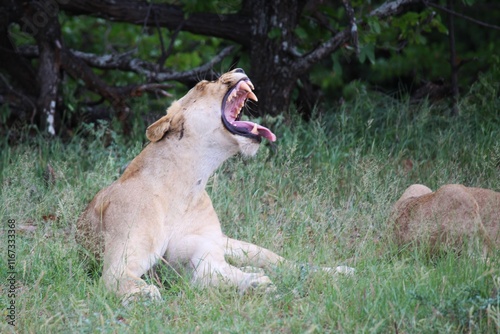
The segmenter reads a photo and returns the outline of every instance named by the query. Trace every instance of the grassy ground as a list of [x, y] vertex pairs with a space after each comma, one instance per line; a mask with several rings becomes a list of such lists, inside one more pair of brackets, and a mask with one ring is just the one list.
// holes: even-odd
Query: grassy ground
[[[302, 263], [330, 266], [345, 264], [357, 268], [355, 277], [332, 277], [324, 273], [290, 272], [280, 268], [270, 274], [279, 292], [273, 296], [254, 294], [241, 295], [229, 288], [199, 289], [188, 285], [189, 278], [162, 269], [162, 303], [141, 302], [125, 308], [102, 288], [95, 277], [89, 277], [74, 244], [74, 227], [77, 217], [98, 190], [116, 179], [122, 166], [140, 151], [143, 143], [111, 135], [111, 145], [103, 146], [107, 131], [100, 127], [85, 139], [77, 137], [64, 144], [57, 140], [46, 141], [41, 137], [27, 139], [15, 147], [3, 145], [0, 158], [2, 189], [0, 200], [0, 280], [3, 290], [0, 296], [0, 332], [39, 333], [142, 333], [197, 332], [250, 333], [275, 332], [298, 333], [392, 333], [500, 332], [500, 260], [497, 253], [487, 261], [477, 254], [429, 258], [421, 249], [398, 250], [391, 241], [391, 230], [386, 221], [391, 205], [411, 183], [423, 183], [434, 189], [445, 183], [457, 183], [500, 190], [500, 102], [497, 91], [489, 85], [478, 85], [461, 101], [462, 115], [453, 119], [443, 116], [439, 108], [426, 105], [414, 106], [385, 99], [362, 96], [333, 113], [316, 115], [314, 122], [305, 123], [293, 115], [290, 120], [274, 119], [272, 127], [280, 138], [275, 148], [263, 144], [256, 159], [233, 158], [220, 168], [209, 183], [209, 191], [226, 233], [232, 237], [256, 243]], [[15, 261], [8, 260], [9, 220], [15, 220]], [[15, 303], [16, 326], [12, 327], [6, 321], [12, 299]], [[11, 272], [15, 270], [15, 297], [9, 297]]]

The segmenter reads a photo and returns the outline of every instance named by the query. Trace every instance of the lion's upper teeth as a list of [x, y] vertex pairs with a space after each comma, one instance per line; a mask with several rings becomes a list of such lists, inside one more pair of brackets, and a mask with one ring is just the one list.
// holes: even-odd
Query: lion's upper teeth
[[[227, 103], [231, 103], [232, 114], [232, 118], [237, 119], [241, 111], [244, 106], [247, 99], [255, 101], [258, 101], [256, 95], [252, 92], [253, 86], [250, 81], [240, 81], [236, 86], [229, 94], [227, 98]], [[257, 131], [255, 127], [252, 131]]]
[[228, 101], [230, 101], [237, 96], [237, 92], [238, 94], [237, 90], [233, 90], [229, 96], [228, 99]]
[[250, 87], [247, 83], [248, 82], [242, 81], [241, 81], [239, 85], [239, 89], [240, 89], [247, 92], [251, 92], [252, 89]]
[[254, 101], [258, 101], [258, 100], [256, 96], [253, 92], [250, 91], [247, 96], [247, 98], [252, 100]]

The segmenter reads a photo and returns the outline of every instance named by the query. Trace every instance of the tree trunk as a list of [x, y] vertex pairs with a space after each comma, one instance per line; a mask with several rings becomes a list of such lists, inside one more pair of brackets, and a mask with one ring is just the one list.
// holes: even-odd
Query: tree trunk
[[251, 71], [249, 75], [256, 87], [256, 94], [259, 100], [258, 104], [259, 115], [266, 114], [276, 115], [287, 109], [290, 104], [293, 89], [300, 74], [293, 66], [294, 57], [292, 47], [295, 46], [293, 32], [298, 23], [298, 17], [305, 2], [297, 0], [279, 0], [275, 1], [259, 0], [250, 0], [245, 3], [244, 7], [246, 12], [252, 13], [250, 57], [251, 61]]
[[23, 19], [27, 24], [31, 24], [31, 29], [37, 43], [39, 51], [39, 64], [36, 78], [40, 89], [37, 101], [37, 109], [40, 119], [41, 126], [53, 137], [56, 133], [56, 109], [58, 101], [58, 93], [61, 74], [60, 69], [60, 63], [62, 44], [61, 33], [58, 18], [58, 8], [56, 3], [31, 2], [26, 5], [25, 15]]

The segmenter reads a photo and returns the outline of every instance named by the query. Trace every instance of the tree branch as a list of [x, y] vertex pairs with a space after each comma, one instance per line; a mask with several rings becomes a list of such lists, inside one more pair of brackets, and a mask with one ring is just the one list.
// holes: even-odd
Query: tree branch
[[162, 89], [172, 88], [172, 85], [167, 84], [151, 83], [135, 85], [130, 85], [118, 87], [108, 85], [98, 76], [94, 73], [84, 60], [83, 60], [70, 50], [65, 49], [63, 53], [63, 59], [62, 63], [63, 69], [67, 71], [72, 77], [80, 79], [85, 82], [87, 88], [92, 91], [100, 95], [112, 103], [114, 107], [119, 110], [128, 112], [125, 100], [130, 97], [140, 96], [144, 92], [153, 92], [158, 93], [164, 96], [171, 96]]
[[[162, 71], [157, 71], [158, 65], [135, 58], [130, 57], [136, 51], [131, 51], [119, 54], [109, 55], [104, 55], [100, 56], [75, 50], [67, 50], [77, 59], [84, 62], [89, 66], [96, 68], [129, 71], [145, 76], [150, 80], [160, 82], [169, 81], [189, 82], [198, 80], [200, 77], [204, 77], [207, 72], [210, 72], [214, 65], [222, 61], [227, 56], [235, 50], [236, 46], [232, 45], [223, 49], [208, 62], [200, 66], [187, 71], [179, 72], [175, 72], [166, 70]], [[38, 48], [35, 46], [24, 46], [19, 49], [19, 53], [24, 56], [30, 58], [39, 57]]]
[[[308, 54], [295, 60], [293, 66], [299, 73], [303, 73], [309, 70], [311, 66], [312, 66], [322, 59], [329, 55], [338, 49], [352, 38], [351, 32], [352, 28], [350, 27], [338, 33], [329, 40], [321, 44]], [[410, 5], [422, 2], [422, 0], [394, 0], [383, 4], [379, 7], [371, 12], [368, 16], [376, 16], [379, 18], [384, 18], [401, 13]]]
[[[37, 110], [35, 98], [26, 95], [21, 91], [15, 88], [10, 85], [8, 80], [0, 73], [0, 104], [8, 104], [10, 109], [16, 111], [16, 117], [20, 119], [27, 120], [32, 124]], [[31, 111], [31, 113], [27, 112]]]
[[245, 46], [249, 46], [250, 26], [250, 18], [244, 15], [238, 14], [192, 13], [187, 16], [180, 6], [171, 5], [163, 3], [151, 3], [144, 1], [123, 0], [119, 1], [107, 0], [71, 0], [60, 4], [61, 9], [72, 14], [80, 15], [82, 14], [104, 18], [112, 21], [123, 22], [146, 26], [156, 27], [156, 20], [149, 20], [151, 11], [156, 16], [158, 25], [164, 27], [174, 30], [183, 23], [183, 30], [197, 34], [216, 37], [234, 41]]
[[[158, 60], [157, 64], [159, 65], [159, 70], [162, 70], [165, 62], [172, 53], [174, 49], [174, 44], [183, 26], [183, 21], [176, 29], [173, 33], [168, 47], [167, 50], [164, 49], [161, 35], [161, 31], [160, 27], [158, 27], [158, 31], [160, 38], [161, 43], [162, 41], [162, 53]], [[156, 15], [155, 18], [156, 20]]]
[[403, 12], [408, 6], [419, 3], [423, 3], [423, 0], [395, 0], [393, 1], [387, 2], [383, 4], [371, 12], [368, 16], [375, 16], [381, 19], [397, 15]]
[[344, 44], [348, 42], [351, 37], [350, 29], [346, 29], [336, 34], [333, 38], [320, 45], [311, 52], [304, 56], [297, 59], [294, 63], [293, 68], [297, 70], [297, 72], [301, 74], [307, 72], [311, 66], [315, 64], [319, 61], [338, 49]]
[[423, 2], [426, 6], [431, 7], [433, 7], [443, 11], [447, 13], [461, 18], [482, 26], [493, 29], [500, 30], [500, 26], [498, 26], [486, 23], [462, 14], [455, 11], [439, 5], [434, 3], [429, 2], [424, 0]]

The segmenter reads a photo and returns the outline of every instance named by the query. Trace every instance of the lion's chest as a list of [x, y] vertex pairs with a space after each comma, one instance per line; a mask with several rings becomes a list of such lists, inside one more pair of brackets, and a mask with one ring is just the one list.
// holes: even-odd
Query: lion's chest
[[170, 212], [166, 212], [165, 216], [162, 222], [162, 228], [163, 232], [160, 253], [164, 255], [169, 262], [185, 262], [190, 259], [200, 243], [212, 240], [218, 240], [222, 234], [219, 220], [208, 195], [205, 191], [203, 194], [182, 205], [174, 206], [170, 206]]

